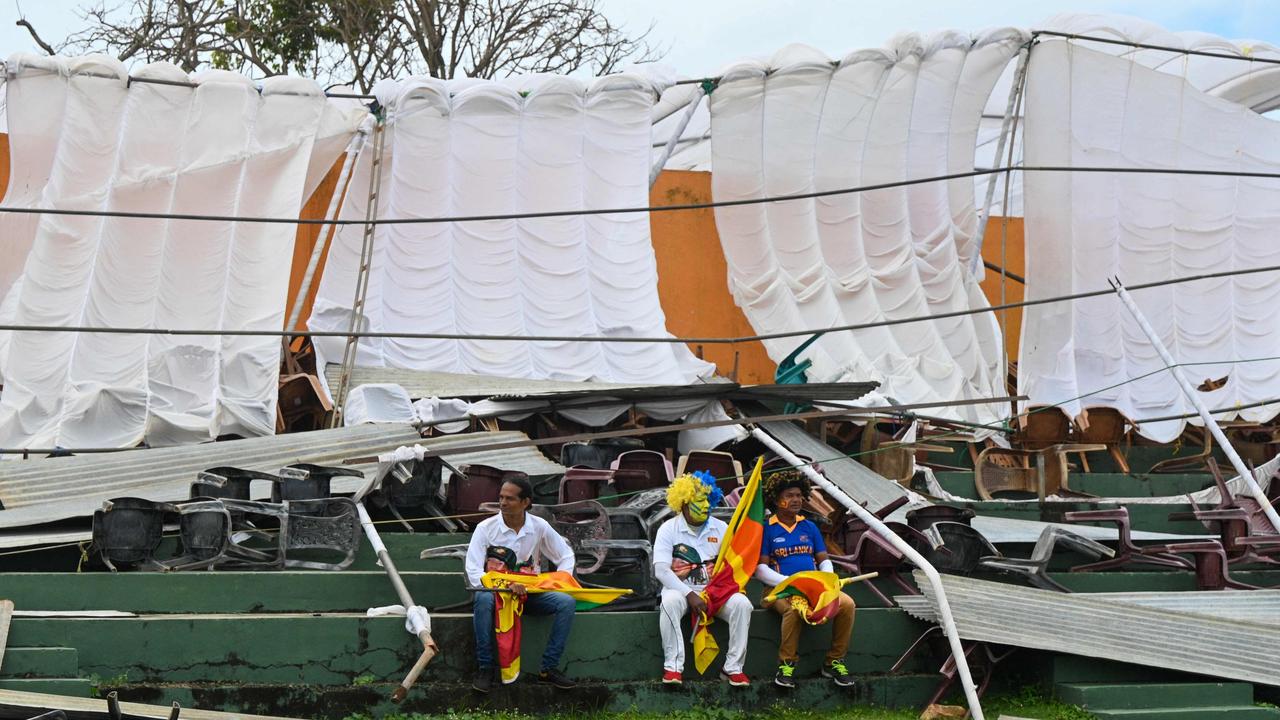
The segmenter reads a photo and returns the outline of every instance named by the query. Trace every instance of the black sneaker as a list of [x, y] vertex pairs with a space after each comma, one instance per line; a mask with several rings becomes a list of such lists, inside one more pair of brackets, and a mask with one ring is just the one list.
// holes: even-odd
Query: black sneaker
[[538, 683], [550, 684], [559, 689], [572, 689], [577, 687], [577, 683], [568, 677], [557, 668], [541, 671], [538, 677]]
[[823, 677], [831, 678], [836, 686], [843, 687], [849, 687], [854, 685], [855, 681], [848, 671], [843, 659], [829, 661], [822, 668], [821, 673]]
[[788, 689], [794, 689], [796, 685], [793, 677], [795, 668], [794, 662], [783, 661], [779, 664], [777, 673], [774, 679], [774, 684], [780, 687]]
[[476, 672], [473, 679], [472, 688], [476, 691], [485, 694], [489, 693], [492, 687], [493, 681], [493, 673], [492, 669], [481, 669]]

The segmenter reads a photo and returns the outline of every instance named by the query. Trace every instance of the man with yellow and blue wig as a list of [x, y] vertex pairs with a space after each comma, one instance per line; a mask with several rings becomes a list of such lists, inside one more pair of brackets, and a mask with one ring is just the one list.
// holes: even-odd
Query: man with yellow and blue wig
[[[668, 488], [667, 503], [677, 515], [662, 524], [656, 534], [653, 557], [655, 575], [663, 587], [659, 607], [659, 622], [664, 654], [663, 684], [681, 685], [685, 657], [685, 642], [680, 625], [687, 611], [696, 616], [707, 613], [707, 603], [700, 594], [705, 588], [727, 530], [726, 522], [710, 516], [710, 511], [723, 500], [722, 493], [709, 473], [700, 471], [675, 478]], [[752, 605], [745, 595], [738, 593], [729, 598], [715, 615], [729, 624], [730, 640], [721, 676], [734, 687], [747, 687], [750, 683], [743, 670]]]

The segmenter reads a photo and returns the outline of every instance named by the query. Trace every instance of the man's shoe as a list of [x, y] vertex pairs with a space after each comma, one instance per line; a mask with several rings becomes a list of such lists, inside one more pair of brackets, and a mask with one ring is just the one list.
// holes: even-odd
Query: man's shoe
[[777, 673], [774, 679], [774, 684], [780, 687], [790, 689], [794, 689], [796, 686], [793, 676], [795, 668], [795, 663], [787, 661], [783, 661], [779, 664]]
[[849, 687], [855, 685], [855, 680], [849, 673], [843, 659], [832, 661], [824, 665], [821, 671], [822, 677], [827, 677], [832, 679], [835, 685], [842, 687]]
[[743, 672], [729, 673], [722, 670], [720, 674], [722, 679], [727, 680], [732, 687], [749, 687], [750, 683], [749, 679]]
[[577, 683], [568, 677], [557, 668], [546, 670], [539, 672], [538, 683], [550, 684], [559, 689], [572, 689], [577, 687]]
[[482, 669], [477, 671], [473, 679], [472, 687], [475, 691], [486, 694], [491, 691], [493, 680], [493, 673], [492, 669]]
[[662, 683], [665, 685], [682, 685], [682, 674], [680, 671], [668, 670], [664, 670], [662, 678]]

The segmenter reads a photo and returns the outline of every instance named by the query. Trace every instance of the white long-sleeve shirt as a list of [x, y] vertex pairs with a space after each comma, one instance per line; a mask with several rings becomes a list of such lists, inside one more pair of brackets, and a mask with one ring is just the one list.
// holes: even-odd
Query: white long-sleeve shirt
[[523, 527], [517, 532], [506, 525], [501, 514], [485, 519], [476, 526], [469, 544], [465, 565], [467, 580], [472, 587], [479, 587], [484, 574], [488, 549], [493, 546], [509, 548], [514, 552], [518, 562], [523, 563], [533, 560], [535, 565], [540, 567], [543, 557], [555, 563], [556, 570], [573, 573], [575, 563], [575, 556], [567, 541], [545, 520], [526, 512]]

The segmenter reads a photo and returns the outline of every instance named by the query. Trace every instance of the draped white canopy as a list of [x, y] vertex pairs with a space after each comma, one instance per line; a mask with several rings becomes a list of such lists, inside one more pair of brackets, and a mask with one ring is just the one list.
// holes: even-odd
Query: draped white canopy
[[[490, 215], [557, 210], [589, 210], [647, 206], [651, 109], [656, 89], [644, 76], [621, 74], [587, 83], [566, 77], [516, 79], [509, 82], [443, 82], [425, 77], [381, 84], [376, 91], [388, 114], [378, 213], [379, 219]], [[657, 271], [646, 212], [378, 226], [365, 315], [369, 330], [520, 336], [669, 336], [657, 291]], [[683, 384], [712, 374], [714, 367], [695, 358], [684, 344], [422, 339], [362, 339], [358, 349], [358, 365], [529, 378]], [[347, 330], [364, 227], [352, 224], [336, 234], [308, 327], [313, 330]], [[364, 219], [373, 153], [365, 152], [357, 163], [343, 217]], [[321, 361], [340, 362], [344, 339], [329, 339], [316, 342]]]
[[[1017, 29], [998, 29], [975, 37], [953, 32], [899, 35], [888, 48], [856, 51], [836, 63], [812, 48], [790, 45], [767, 63], [748, 61], [729, 66], [711, 97], [713, 190], [716, 201], [827, 191], [971, 171], [981, 111], [995, 82], [1027, 36]], [[806, 200], [717, 208], [717, 226], [729, 266], [729, 286], [757, 332], [771, 333], [905, 318], [984, 306], [986, 301], [966, 265], [977, 249], [974, 183], [968, 178]], [[811, 380], [874, 379], [882, 383], [881, 392], [905, 403], [1003, 396], [1004, 360], [998, 329], [991, 315], [981, 315], [825, 335], [799, 356], [812, 361]], [[1008, 411], [999, 405], [976, 405], [943, 412], [978, 422], [996, 421]], [[805, 339], [801, 337], [766, 341], [770, 357], [781, 362]]]
[[[330, 103], [314, 82], [292, 78], [271, 78], [258, 90], [247, 78], [218, 70], [189, 76], [170, 64], [147, 64], [136, 76], [194, 86], [130, 82], [123, 64], [101, 55], [74, 59], [14, 56], [7, 63], [8, 120], [14, 171], [5, 204], [79, 210], [296, 217], [304, 200], [342, 150], [364, 111], [352, 103]], [[0, 214], [0, 319], [22, 325], [278, 330], [282, 323], [294, 232], [292, 225], [82, 216]], [[157, 445], [209, 440], [223, 434], [260, 435], [274, 432], [280, 340], [270, 337], [175, 336], [22, 331], [0, 334], [0, 447], [116, 447], [145, 441]]]
[[[1280, 226], [1280, 180], [1250, 177], [1095, 173], [1028, 173], [1025, 179], [1028, 299], [1107, 288], [1106, 279], [1115, 275], [1128, 285], [1207, 273], [1280, 264], [1275, 228]], [[1044, 41], [1033, 50], [1027, 82], [1026, 162], [1031, 165], [1159, 168], [1280, 173], [1280, 125], [1241, 104], [1207, 94], [1183, 77], [1063, 40]], [[1115, 406], [1135, 420], [1195, 412], [1170, 378], [1144, 334], [1113, 295], [1027, 308], [1023, 328], [1018, 381], [1032, 404], [1059, 403], [1073, 416], [1089, 405]], [[1280, 397], [1280, 360], [1280, 335], [1280, 286], [1273, 275], [1259, 273], [1135, 291], [1134, 298], [1175, 357], [1195, 380], [1229, 378], [1225, 386], [1202, 394], [1209, 407], [1232, 407]], [[1140, 433], [1159, 442], [1173, 440], [1186, 425], [1184, 419], [1140, 424]], [[1279, 403], [1217, 416], [1259, 421], [1275, 416]]]

